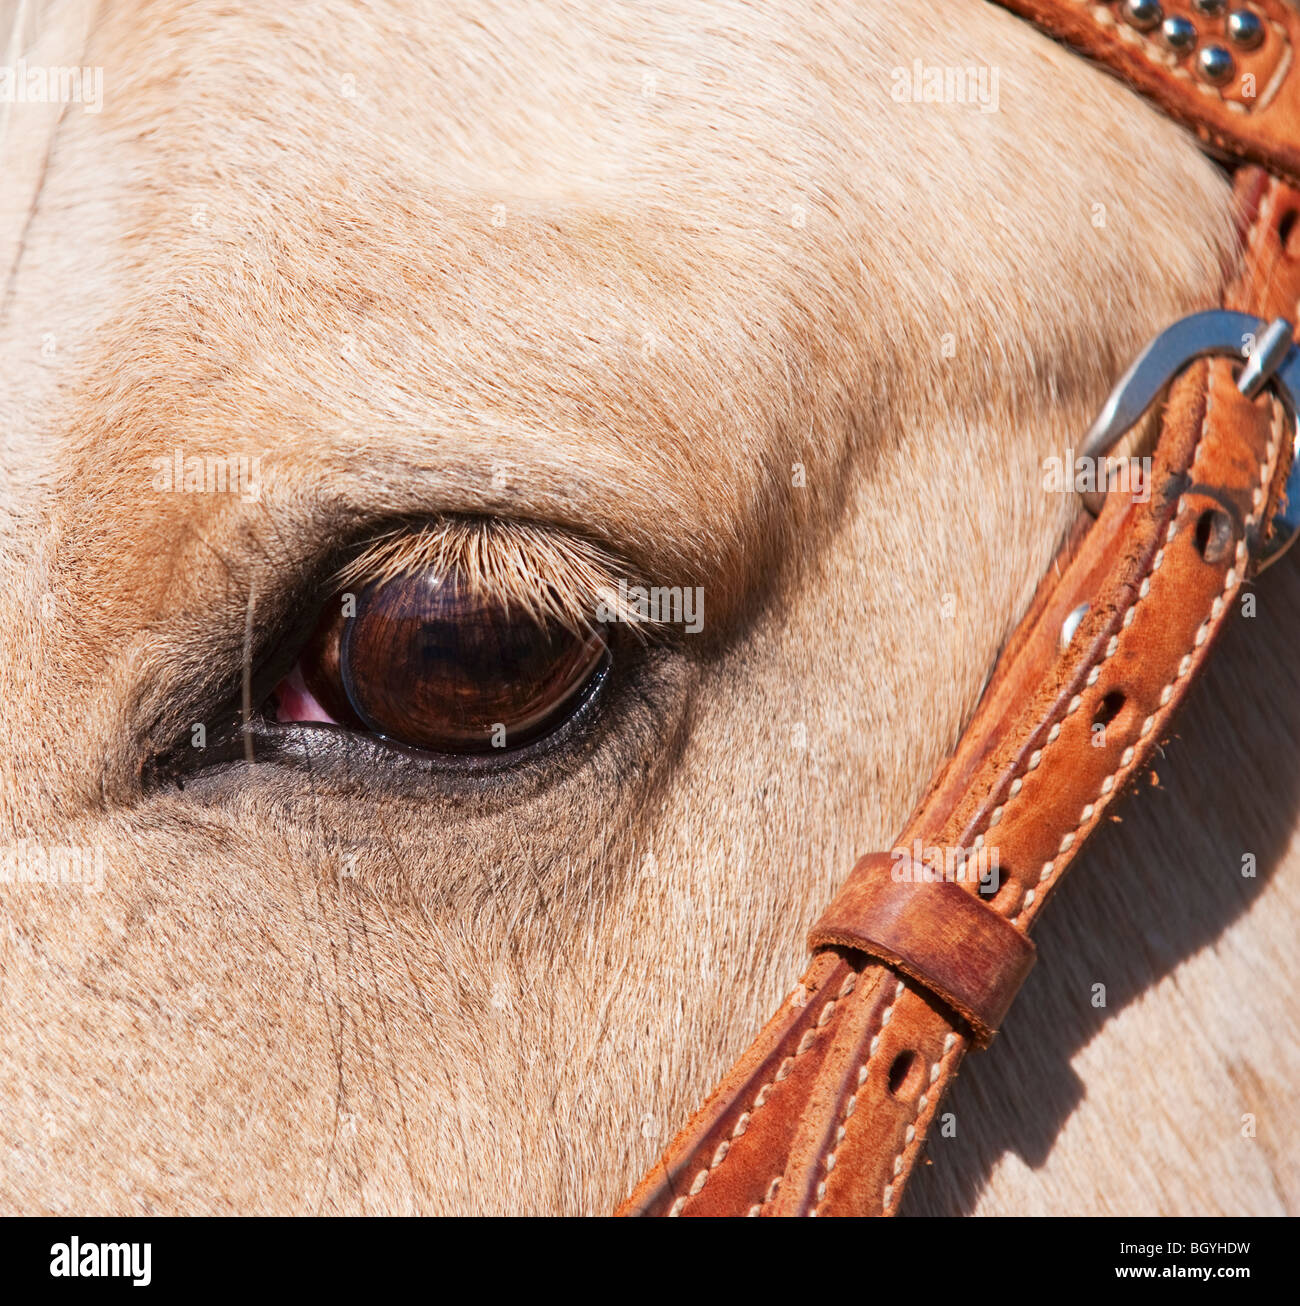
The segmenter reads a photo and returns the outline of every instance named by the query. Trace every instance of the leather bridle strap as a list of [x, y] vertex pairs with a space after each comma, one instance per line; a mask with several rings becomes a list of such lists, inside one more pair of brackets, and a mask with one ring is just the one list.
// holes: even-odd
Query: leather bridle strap
[[[1241, 361], [1221, 357], [1190, 363], [1168, 389], [1147, 481], [1110, 491], [1095, 525], [1080, 520], [1005, 651], [960, 743], [908, 822], [893, 853], [864, 857], [812, 932], [813, 960], [800, 984], [622, 1207], [623, 1215], [893, 1215], [945, 1093], [970, 1045], [988, 1042], [1034, 957], [1028, 932], [1072, 861], [1124, 790], [1137, 782], [1249, 578], [1272, 545], [1269, 534], [1293, 460], [1290, 415], [1271, 390], [1249, 399], [1237, 388]], [[1300, 258], [1285, 243], [1300, 207], [1300, 192], [1258, 168], [1242, 167], [1234, 182], [1245, 257], [1223, 306], [1261, 319], [1294, 318], [1300, 291]], [[1083, 44], [1073, 19], [1088, 13], [1099, 34], [1092, 52], [1155, 96], [1156, 73], [1143, 80], [1130, 71], [1129, 40], [1113, 36], [1115, 5], [1015, 1], [1009, 6]], [[1249, 158], [1297, 160], [1291, 117], [1256, 113], [1232, 137], [1186, 96], [1186, 113]], [[1279, 5], [1259, 8], [1277, 20], [1287, 41], [1295, 20]], [[1279, 64], [1273, 95], [1300, 94]]]
[[1191, 128], [1210, 151], [1227, 159], [1260, 164], [1291, 183], [1300, 183], [1300, 69], [1300, 15], [1284, 0], [1093, 0], [997, 0], [1003, 5], [1117, 73], [1178, 121]]

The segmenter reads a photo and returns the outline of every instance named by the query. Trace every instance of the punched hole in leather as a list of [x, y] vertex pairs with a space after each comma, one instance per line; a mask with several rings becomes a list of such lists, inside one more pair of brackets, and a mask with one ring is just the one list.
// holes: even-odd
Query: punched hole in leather
[[808, 937], [811, 949], [850, 948], [875, 957], [909, 977], [955, 1011], [969, 1025], [977, 1046], [988, 1047], [1036, 958], [1035, 944], [981, 897], [951, 879], [899, 873], [899, 862], [887, 852], [864, 855]]

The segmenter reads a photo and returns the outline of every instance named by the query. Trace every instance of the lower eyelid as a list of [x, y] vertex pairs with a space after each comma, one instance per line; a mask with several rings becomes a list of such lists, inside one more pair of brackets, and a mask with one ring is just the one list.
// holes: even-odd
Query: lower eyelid
[[[360, 732], [327, 720], [279, 719], [266, 725], [270, 732], [255, 747], [261, 761], [284, 760], [299, 756], [309, 759], [317, 782], [322, 782], [329, 758], [342, 759], [348, 771], [364, 775], [367, 788], [373, 789], [389, 764], [399, 769], [387, 773], [392, 783], [477, 785], [516, 770], [523, 763], [535, 763], [587, 735], [609, 683], [610, 667], [608, 659], [584, 689], [575, 711], [552, 733], [522, 746], [492, 754], [447, 754], [415, 748], [376, 732]], [[400, 768], [413, 766], [417, 769], [403, 777]], [[295, 675], [291, 672], [280, 684], [287, 687]], [[304, 684], [301, 690], [311, 698]]]
[[307, 723], [339, 724], [321, 705], [305, 684], [300, 665], [295, 665], [292, 670], [276, 687], [274, 694], [276, 705], [275, 721], [282, 724]]

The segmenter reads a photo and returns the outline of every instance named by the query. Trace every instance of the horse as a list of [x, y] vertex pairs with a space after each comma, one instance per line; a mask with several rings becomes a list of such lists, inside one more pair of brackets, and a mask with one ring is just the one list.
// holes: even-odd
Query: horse
[[[4, 6], [1, 406], [4, 445], [0, 967], [0, 1209], [31, 1213], [597, 1213], [612, 1210], [798, 977], [808, 928], [860, 853], [887, 846], [954, 743], [1080, 504], [1044, 473], [1075, 449], [1114, 380], [1156, 329], [1218, 299], [1241, 259], [1229, 180], [1185, 129], [1015, 16], [980, 2], [457, 0], [295, 7], [26, 0]], [[1144, 787], [1090, 850], [1037, 936], [1041, 959], [993, 1047], [966, 1066], [902, 1207], [909, 1214], [1267, 1214], [1295, 1211], [1300, 1181], [1286, 1113], [1300, 1058], [1290, 986], [1297, 922], [1300, 575], [1284, 560], [1252, 592]], [[430, 763], [361, 729], [264, 711], [343, 575], [362, 586], [413, 537], [438, 565], [478, 558], [484, 584], [569, 614], [597, 593], [615, 605], [601, 681], [560, 724], [521, 748]], [[635, 589], [701, 597], [696, 620], [628, 610]]]

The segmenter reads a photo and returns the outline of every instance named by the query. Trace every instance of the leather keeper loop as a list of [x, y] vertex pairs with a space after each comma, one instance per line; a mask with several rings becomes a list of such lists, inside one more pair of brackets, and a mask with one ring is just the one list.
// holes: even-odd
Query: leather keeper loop
[[1036, 958], [1036, 947], [1030, 939], [974, 893], [951, 879], [895, 878], [896, 860], [888, 853], [864, 856], [809, 935], [810, 948], [836, 947], [854, 949], [876, 957], [908, 976], [956, 1011], [970, 1026], [979, 1047], [988, 1046]]

